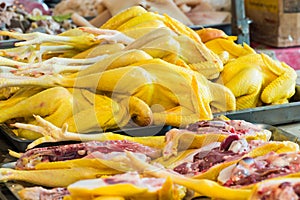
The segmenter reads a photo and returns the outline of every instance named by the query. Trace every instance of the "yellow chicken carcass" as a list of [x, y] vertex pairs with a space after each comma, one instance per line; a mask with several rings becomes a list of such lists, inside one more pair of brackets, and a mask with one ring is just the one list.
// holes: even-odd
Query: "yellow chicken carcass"
[[[23, 93], [20, 92], [8, 100], [3, 101], [2, 105], [8, 108], [2, 116], [1, 122], [6, 122], [7, 120], [24, 117], [33, 120], [32, 115], [37, 114], [43, 116], [51, 116], [56, 111], [58, 116], [61, 112], [61, 117], [57, 117], [58, 123], [54, 124], [61, 126], [63, 122], [67, 122], [71, 131], [85, 131], [114, 129], [126, 125], [132, 116], [134, 122], [140, 125], [145, 126], [152, 123], [152, 113], [148, 105], [136, 98], [128, 96], [122, 97], [119, 95], [115, 97], [116, 102], [107, 96], [93, 93], [83, 89], [73, 90], [71, 86], [72, 93], [69, 93], [65, 88], [61, 87], [60, 90], [64, 90], [68, 93], [65, 95], [57, 95], [54, 89], [49, 89], [44, 92], [39, 91], [32, 93], [37, 90], [26, 89], [25, 83]], [[64, 77], [66, 72], [74, 72], [84, 69], [84, 66], [74, 66], [73, 64], [77, 62], [88, 63], [89, 59], [78, 59], [52, 58], [48, 60], [37, 64], [38, 67], [29, 64], [27, 67], [17, 69], [12, 72], [2, 74], [4, 78], [11, 73], [17, 78], [28, 79], [25, 75], [30, 76], [35, 73], [37, 79], [43, 75], [47, 75], [57, 77]], [[119, 67], [147, 59], [152, 59], [151, 56], [142, 51], [135, 50], [114, 53], [109, 58], [105, 57], [100, 58], [96, 63], [91, 65], [91, 69], [79, 72], [81, 77], [87, 74], [94, 73], [93, 69], [97, 66], [95, 70], [99, 72]], [[45, 108], [36, 106], [46, 104], [42, 102], [46, 102], [50, 105], [56, 105], [61, 109], [56, 109], [50, 106], [46, 113]], [[32, 139], [39, 135], [33, 134], [25, 133], [20, 135]], [[69, 102], [68, 97], [74, 99], [74, 104], [70, 102], [68, 106], [64, 106], [64, 101]], [[22, 106], [13, 105], [18, 100]], [[61, 118], [69, 112], [70, 117]], [[36, 109], [30, 109], [31, 103]], [[71, 65], [59, 65], [60, 62], [67, 64]], [[74, 73], [69, 76], [76, 76], [76, 73]], [[21, 100], [21, 95], [25, 96]], [[97, 61], [93, 58], [93, 62]], [[31, 120], [24, 120], [28, 122]], [[119, 103], [123, 105], [121, 107]], [[2, 79], [7, 80], [7, 78]]]
[[[32, 115], [40, 115], [55, 125], [61, 127], [66, 122], [69, 126], [69, 131], [84, 132], [98, 131], [102, 132], [108, 129], [116, 129], [127, 125], [131, 117], [135, 124], [142, 126], [146, 126], [152, 123], [153, 117], [149, 106], [139, 99], [133, 96], [124, 98], [119, 103], [104, 95], [95, 94], [87, 90], [81, 89], [77, 90], [73, 89], [71, 94], [66, 88], [60, 87], [55, 87], [47, 89], [28, 87], [18, 92], [8, 100], [1, 102], [1, 107], [4, 111], [0, 119], [2, 123], [17, 120], [32, 124], [36, 124], [36, 122]], [[18, 136], [29, 139], [35, 139], [43, 135], [24, 129], [20, 129], [18, 130], [14, 130]]]
[[295, 87], [297, 75], [294, 69], [282, 62], [277, 61], [264, 54], [259, 54], [250, 54], [242, 56], [230, 62], [225, 65], [218, 82], [225, 85], [227, 87], [233, 92], [237, 100], [237, 109], [243, 109], [250, 108], [262, 105], [277, 104], [287, 103], [290, 97], [292, 97], [295, 92]]
[[[196, 33], [181, 23], [167, 16], [161, 16], [154, 13], [146, 12], [136, 7], [127, 10], [117, 15], [115, 19], [125, 15], [126, 17], [120, 21], [110, 21], [102, 27], [106, 28], [110, 27], [115, 30], [82, 27], [59, 35], [54, 37], [42, 35], [24, 35], [9, 33], [10, 36], [26, 40], [22, 45], [26, 44], [33, 45], [46, 46], [57, 43], [70, 46], [75, 49], [79, 49], [83, 52], [77, 55], [77, 59], [63, 58], [52, 58], [39, 63], [30, 64], [23, 62], [24, 66], [11, 72], [0, 74], [0, 87], [20, 86], [25, 87], [29, 86], [50, 87], [61, 86], [67, 88], [87, 89], [97, 94], [103, 94], [121, 104], [120, 109], [113, 106], [113, 113], [118, 112], [114, 119], [107, 121], [101, 119], [100, 111], [94, 113], [95, 107], [88, 107], [72, 113], [76, 116], [68, 121], [70, 130], [91, 131], [97, 126], [97, 119], [101, 120], [100, 127], [117, 128], [112, 125], [122, 126], [128, 119], [128, 113], [136, 124], [144, 126], [152, 123], [159, 124], [166, 122], [171, 125], [182, 126], [200, 119], [211, 119], [213, 111], [235, 110], [235, 100], [232, 92], [222, 85], [212, 83], [205, 78], [212, 79], [217, 78], [224, 67], [218, 57], [203, 44]], [[161, 20], [166, 28], [152, 31], [134, 40], [116, 29], [125, 30], [140, 23], [142, 16], [147, 16], [146, 20]], [[110, 44], [114, 53], [97, 57], [78, 59], [87, 57], [97, 51], [94, 55], [102, 54], [103, 50], [101, 41], [122, 43], [122, 46]], [[93, 123], [89, 123], [88, 128], [84, 115], [90, 115], [95, 113]], [[80, 39], [83, 35], [90, 36], [84, 39], [89, 41], [86, 47], [81, 40], [77, 44], [75, 39]], [[127, 102], [127, 111], [122, 109], [124, 102]]]
[[73, 106], [73, 115], [64, 121], [69, 125], [68, 131], [81, 132], [104, 131], [122, 128], [128, 124], [130, 120], [138, 126], [147, 126], [152, 124], [153, 119], [152, 112], [149, 106], [143, 101], [136, 97], [132, 96], [127, 96], [123, 97], [118, 95], [113, 97], [113, 99], [105, 95], [95, 94], [87, 90], [80, 89], [73, 92], [73, 96], [74, 100], [78, 103]]
[[[152, 56], [156, 58], [162, 58], [172, 53], [174, 53], [187, 64], [183, 66], [190, 65], [190, 68], [204, 74], [207, 78], [212, 79], [217, 78], [223, 67], [222, 63], [218, 56], [204, 45], [197, 33], [179, 21], [167, 15], [161, 15], [147, 11], [139, 6], [133, 6], [133, 7], [126, 9], [114, 16], [105, 24], [100, 28], [109, 28], [117, 30], [136, 39], [133, 43], [129, 44], [125, 49], [130, 49], [135, 48], [144, 50]], [[159, 23], [160, 20], [163, 23]]]
[[[126, 46], [124, 50], [129, 50], [138, 49], [142, 50], [146, 52], [154, 58], [162, 58], [167, 57], [172, 54], [182, 61], [182, 66], [188, 67], [204, 75], [209, 79], [213, 79], [218, 77], [223, 68], [221, 60], [200, 41], [196, 41], [184, 34], [178, 34], [174, 32], [174, 31], [167, 27], [157, 28], [146, 33], [135, 40]], [[97, 34], [99, 29], [93, 28], [83, 28], [81, 29], [90, 33]], [[166, 59], [168, 61], [172, 60]]]
[[[163, 95], [154, 95], [149, 103], [143, 96], [137, 95], [151, 106], [156, 105], [160, 105], [165, 108], [165, 112], [175, 114], [178, 110], [174, 110], [174, 106], [179, 105], [182, 110], [177, 113], [186, 113], [186, 118], [190, 114], [196, 114], [199, 119], [210, 119], [212, 115], [212, 109], [219, 110], [235, 110], [235, 100], [230, 91], [225, 87], [219, 84], [214, 83], [208, 80], [201, 74], [192, 70], [186, 69], [166, 62], [160, 59], [155, 59], [133, 64], [143, 68], [160, 79], [156, 86], [153, 94], [165, 94]], [[164, 95], [170, 100], [161, 101]], [[181, 82], [177, 87], [176, 83], [177, 81]], [[164, 72], [166, 73], [159, 74], [159, 71]], [[173, 113], [170, 109], [173, 109]], [[187, 114], [189, 110], [191, 112]]]
[[[82, 71], [75, 77], [51, 76], [27, 77], [23, 79], [7, 78], [2, 79], [3, 81], [2, 87], [26, 85], [44, 86], [51, 87], [58, 85], [69, 88], [89, 88], [95, 91], [111, 93], [112, 98], [116, 95], [136, 96], [150, 106], [157, 105], [161, 105], [164, 110], [170, 109], [179, 105], [197, 115], [201, 119], [212, 119], [212, 111], [210, 106], [222, 111], [235, 109], [235, 98], [229, 89], [219, 84], [207, 80], [204, 76], [197, 72], [175, 65], [171, 64], [160, 59], [151, 59], [133, 63], [130, 65], [112, 69], [101, 72], [102, 65], [95, 65]], [[181, 126], [174, 122], [169, 125]]]
[[180, 59], [182, 64], [179, 65], [182, 66], [187, 67], [204, 75], [206, 78], [211, 79], [217, 78], [219, 74], [223, 69], [223, 65], [218, 57], [201, 43], [197, 42], [185, 35], [178, 35], [168, 28], [159, 28], [137, 39], [126, 47], [125, 49], [140, 49], [146, 52], [155, 58], [159, 58], [164, 59], [164, 57], [166, 61], [173, 61], [167, 58], [172, 55], [176, 58], [173, 64]]

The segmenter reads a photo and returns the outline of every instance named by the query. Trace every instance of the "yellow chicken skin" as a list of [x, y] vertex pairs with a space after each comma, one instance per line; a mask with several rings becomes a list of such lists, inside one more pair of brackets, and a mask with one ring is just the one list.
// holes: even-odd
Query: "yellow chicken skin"
[[[71, 94], [66, 88], [60, 87], [54, 87], [45, 90], [38, 88], [34, 89], [30, 88], [23, 89], [18, 92], [13, 96], [7, 100], [1, 101], [0, 104], [1, 110], [0, 123], [7, 122], [5, 121], [18, 118], [22, 118], [26, 121], [31, 123], [35, 123], [34, 121], [33, 114], [37, 114], [42, 116], [49, 121], [58, 126], [62, 126], [66, 119], [72, 116], [72, 103], [73, 99]], [[24, 137], [28, 139], [34, 139], [42, 135], [26, 130], [20, 130], [16, 133], [21, 137]]]
[[[13, 70], [0, 74], [0, 87], [9, 87], [10, 84], [25, 87], [32, 85], [46, 87], [62, 86], [69, 89], [74, 88], [85, 88], [96, 93], [104, 94], [121, 104], [108, 105], [107, 109], [112, 107], [114, 118], [106, 118], [105, 105], [98, 108], [88, 107], [81, 109], [75, 104], [74, 116], [66, 120], [70, 130], [89, 131], [99, 127], [105, 130], [122, 126], [131, 119], [138, 125], [145, 126], [153, 123], [161, 125], [165, 123], [176, 126], [183, 126], [201, 119], [211, 119], [213, 111], [235, 110], [235, 99], [230, 90], [223, 86], [206, 80], [217, 78], [223, 68], [221, 60], [202, 43], [198, 35], [191, 29], [179, 22], [167, 16], [145, 11], [142, 7], [137, 6], [128, 9], [115, 16], [100, 28], [81, 27], [74, 30], [65, 32], [54, 37], [44, 34], [20, 34], [3, 31], [0, 34], [18, 38], [26, 41], [16, 44], [22, 48], [27, 45], [32, 48], [17, 49], [3, 52], [5, 56], [9, 57], [16, 54], [21, 54], [24, 59], [19, 59], [18, 63], [5, 59]], [[25, 61], [37, 61], [37, 46], [41, 49], [39, 58], [51, 57], [50, 52], [62, 56], [32, 64]], [[127, 33], [135, 29], [144, 30], [141, 35], [132, 36]], [[88, 43], [84, 47], [84, 42], [77, 40], [85, 36]], [[131, 77], [130, 73], [136, 74], [139, 78]], [[87, 120], [85, 116], [92, 116], [93, 120]], [[75, 49], [79, 53], [73, 57]], [[178, 88], [175, 84], [182, 81]], [[100, 112], [99, 108], [105, 110]]]
[[292, 97], [295, 92], [296, 79], [297, 75], [294, 69], [293, 69], [286, 64], [275, 60], [264, 54], [259, 54], [249, 54], [238, 58], [230, 62], [225, 65], [218, 82], [222, 83], [234, 93], [236, 100], [237, 109], [244, 109], [264, 105], [288, 103], [289, 98]]
[[206, 47], [218, 55], [225, 65], [228, 61], [229, 61], [237, 58], [241, 56], [249, 54], [256, 53], [254, 49], [253, 49], [248, 45], [246, 43], [240, 44], [235, 43], [235, 40], [237, 40], [237, 36], [229, 36], [227, 35], [221, 30], [213, 28], [204, 28], [197, 31], [196, 31], [199, 36], [204, 43]]
[[[141, 126], [146, 126], [152, 123], [153, 118], [151, 108], [139, 98], [132, 96], [120, 98], [114, 100], [107, 96], [99, 94], [95, 94], [85, 89], [72, 89], [72, 92], [63, 87], [55, 87], [47, 89], [29, 87], [21, 90], [7, 100], [0, 101], [0, 106], [3, 110], [0, 120], [1, 123], [9, 123], [14, 121], [25, 122], [32, 124], [38, 124], [33, 116], [34, 115], [39, 115], [45, 117], [45, 119], [57, 126], [61, 127], [65, 122], [69, 125], [68, 130], [79, 132], [104, 131], [108, 129], [114, 129], [122, 127], [128, 124], [130, 119], [132, 118], [133, 122]], [[35, 139], [43, 135], [32, 131], [24, 129], [14, 130], [14, 131], [19, 137], [30, 139]]]
[[[179, 21], [167, 15], [161, 15], [152, 12], [148, 12], [140, 6], [133, 6], [133, 7], [126, 9], [113, 17], [100, 28], [107, 29], [107, 28], [117, 30], [128, 36], [135, 38], [136, 40], [129, 45], [129, 49], [134, 47], [140, 49], [148, 49], [145, 51], [155, 58], [161, 58], [171, 53], [172, 51], [177, 53], [179, 57], [183, 59], [186, 63], [190, 65], [190, 68], [203, 74], [209, 79], [213, 79], [218, 77], [219, 73], [223, 68], [222, 62], [214, 52], [207, 48], [201, 40], [198, 34], [193, 30]], [[149, 51], [155, 52], [157, 56], [152, 55]], [[90, 33], [94, 33], [90, 28]], [[166, 33], [166, 29], [171, 31]], [[181, 48], [178, 50], [175, 48]]]
[[[175, 54], [184, 64], [183, 65], [189, 68], [202, 74], [209, 79], [213, 79], [218, 77], [223, 68], [222, 62], [217, 55], [207, 48], [200, 40], [196, 41], [188, 36], [180, 33], [178, 34], [169, 28], [167, 27], [156, 27], [156, 28], [148, 32], [137, 38], [125, 47], [125, 50], [143, 50], [154, 58], [161, 58], [163, 59], [171, 54]], [[81, 29], [92, 34], [98, 34], [99, 29], [95, 28], [88, 28], [86, 27]], [[164, 60], [172, 61], [168, 59]]]

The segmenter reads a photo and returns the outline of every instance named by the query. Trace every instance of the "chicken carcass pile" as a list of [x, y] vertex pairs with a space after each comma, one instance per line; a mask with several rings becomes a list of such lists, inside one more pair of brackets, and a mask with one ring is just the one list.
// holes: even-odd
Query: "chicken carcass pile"
[[[3, 111], [0, 117], [0, 122], [7, 123], [18, 121], [35, 124], [36, 120], [32, 115], [39, 115], [59, 127], [68, 124], [67, 130], [81, 132], [104, 131], [128, 127], [155, 125], [170, 125], [178, 127], [184, 127], [188, 124], [205, 119], [212, 119], [213, 113], [273, 104], [287, 103], [289, 98], [295, 93], [296, 72], [284, 63], [280, 63], [263, 54], [256, 53], [254, 49], [245, 44], [241, 45], [234, 43], [235, 37], [224, 34], [215, 35], [215, 29], [205, 29], [198, 31], [194, 31], [168, 15], [162, 15], [148, 11], [139, 5], [124, 10], [109, 20], [99, 28], [87, 27], [81, 27], [64, 32], [58, 35], [52, 35], [40, 33], [23, 34], [1, 30], [0, 34], [22, 40], [15, 48], [0, 51], [1, 72], [0, 77], [1, 96], [2, 100], [0, 106]], [[32, 139], [42, 136], [29, 130], [15, 130], [17, 135]], [[16, 87], [20, 89], [11, 90]]]

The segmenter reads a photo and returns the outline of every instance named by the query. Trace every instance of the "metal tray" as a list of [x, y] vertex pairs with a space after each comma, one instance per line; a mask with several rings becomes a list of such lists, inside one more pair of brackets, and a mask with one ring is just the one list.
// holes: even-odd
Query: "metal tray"
[[272, 132], [272, 135], [270, 139], [272, 141], [291, 141], [297, 143], [299, 145], [300, 145], [300, 141], [299, 137], [288, 132], [282, 129], [271, 125], [265, 124], [255, 124], [257, 125], [261, 128], [266, 129]]
[[[5, 183], [0, 183], [0, 199], [3, 200], [19, 200], [18, 195], [18, 191], [19, 191], [24, 187], [30, 187], [34, 185], [28, 183], [17, 181], [10, 181]], [[271, 131], [272, 135], [271, 140], [276, 141], [291, 141], [295, 142], [300, 145], [300, 141], [298, 137], [287, 132], [281, 129], [271, 125], [263, 124], [256, 124], [260, 127]], [[192, 200], [208, 200], [211, 198], [203, 197], [197, 197]]]
[[0, 40], [0, 49], [14, 48], [15, 47], [15, 43], [20, 42], [22, 41], [20, 40], [14, 39], [11, 39], [7, 40]]
[[[154, 136], [163, 135], [173, 127], [170, 126], [146, 126], [148, 127], [144, 127], [124, 128], [119, 130], [115, 130], [111, 132], [117, 133], [122, 135], [135, 136]], [[18, 137], [12, 131], [6, 124], [0, 124], [0, 134], [4, 135], [6, 139], [15, 146], [17, 150], [24, 152], [27, 147], [33, 140], [30, 140]], [[58, 145], [71, 143], [78, 142], [76, 141], [62, 141], [64, 142], [59, 142], [48, 144], [50, 143], [44, 143], [38, 146], [40, 147], [52, 145]], [[94, 134], [97, 132], [93, 132], [91, 133], [86, 133], [89, 134]]]
[[231, 23], [222, 23], [220, 24], [201, 25], [193, 25], [188, 27], [196, 31], [197, 30], [199, 30], [205, 28], [214, 28], [222, 30], [228, 35], [232, 35], [232, 27]]
[[300, 85], [296, 85], [296, 92], [294, 96], [290, 99], [290, 103], [278, 105], [274, 105], [264, 106], [253, 108], [247, 109], [228, 112], [215, 113], [214, 115], [217, 116], [224, 115], [231, 119], [241, 120], [245, 120], [252, 123], [257, 123], [273, 125], [277, 125], [288, 124], [298, 122], [300, 122]]

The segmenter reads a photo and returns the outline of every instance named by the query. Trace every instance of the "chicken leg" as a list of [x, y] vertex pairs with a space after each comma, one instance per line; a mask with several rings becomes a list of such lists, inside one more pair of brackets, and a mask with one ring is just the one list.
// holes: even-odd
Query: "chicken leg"
[[31, 149], [37, 145], [47, 142], [55, 142], [72, 140], [75, 141], [96, 141], [119, 140], [126, 140], [135, 142], [151, 147], [161, 149], [164, 145], [165, 136], [149, 136], [146, 141], [144, 137], [134, 137], [123, 135], [113, 133], [109, 132], [94, 134], [85, 134], [69, 132], [68, 129], [68, 124], [65, 124], [60, 128], [45, 120], [39, 116], [34, 116], [40, 126], [30, 124], [18, 123], [13, 124], [14, 127], [25, 129], [39, 133], [43, 135], [43, 137], [37, 139], [28, 145], [27, 149]]
[[[72, 96], [68, 90], [62, 87], [53, 87], [34, 94], [26, 98], [21, 96], [25, 94], [18, 93], [19, 101], [12, 106], [10, 101], [7, 107], [4, 105], [6, 109], [2, 109], [0, 120], [1, 123], [5, 122], [10, 119], [20, 118], [31, 119], [33, 114], [37, 114], [43, 116], [48, 120], [58, 126], [62, 126], [66, 119], [72, 115]], [[22, 130], [18, 133], [20, 137], [22, 137], [30, 139], [34, 139], [42, 135], [36, 133], [25, 130]], [[30, 95], [33, 91], [25, 95]]]

